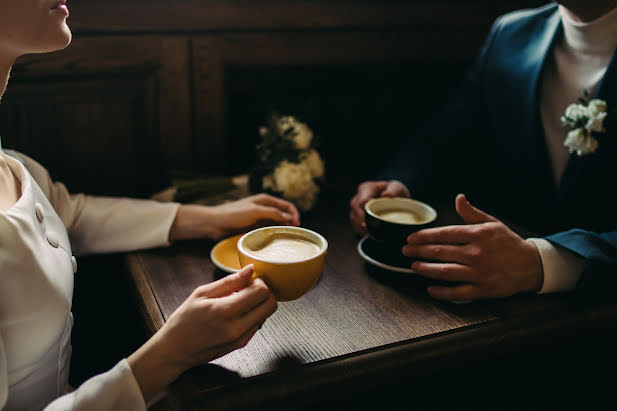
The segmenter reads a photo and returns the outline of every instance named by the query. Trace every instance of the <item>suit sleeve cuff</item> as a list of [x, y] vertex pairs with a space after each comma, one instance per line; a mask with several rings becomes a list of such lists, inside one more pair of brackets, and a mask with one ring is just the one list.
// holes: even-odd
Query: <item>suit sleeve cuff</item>
[[544, 275], [542, 288], [537, 292], [541, 294], [570, 291], [576, 288], [582, 274], [584, 267], [584, 260], [572, 253], [562, 248], [555, 246], [546, 240], [538, 238], [531, 238], [527, 240], [533, 243], [537, 248], [540, 254], [542, 262]]

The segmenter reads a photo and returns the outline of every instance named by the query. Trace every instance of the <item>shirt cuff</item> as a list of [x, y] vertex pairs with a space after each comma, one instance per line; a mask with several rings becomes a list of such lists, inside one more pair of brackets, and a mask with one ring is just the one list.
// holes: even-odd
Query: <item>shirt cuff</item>
[[542, 288], [537, 293], [541, 294], [570, 291], [575, 288], [582, 274], [585, 264], [583, 259], [570, 252], [565, 249], [555, 246], [546, 240], [539, 238], [530, 238], [526, 240], [533, 243], [537, 248], [540, 254], [542, 262], [544, 275]]

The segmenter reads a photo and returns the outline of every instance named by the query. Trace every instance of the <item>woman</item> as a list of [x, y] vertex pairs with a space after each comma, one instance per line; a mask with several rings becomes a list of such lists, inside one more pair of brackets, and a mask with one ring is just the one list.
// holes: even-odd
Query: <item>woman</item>
[[[175, 240], [203, 237], [217, 238], [264, 223], [299, 224], [299, 213], [291, 203], [266, 195], [259, 195], [217, 207], [157, 203], [152, 201], [70, 195], [62, 183], [54, 183], [45, 169], [26, 155], [0, 148], [0, 409], [146, 409], [146, 403], [188, 368], [212, 360], [246, 344], [278, 306], [271, 292], [261, 280], [251, 281], [252, 266], [219, 281], [197, 288], [169, 319], [162, 329], [133, 354], [106, 373], [90, 379], [75, 391], [66, 396], [70, 355], [71, 303], [76, 262], [73, 254], [121, 251], [166, 245]], [[5, 89], [12, 64], [20, 55], [62, 49], [70, 43], [71, 33], [66, 23], [68, 11], [64, 0], [0, 0], [0, 98]]]

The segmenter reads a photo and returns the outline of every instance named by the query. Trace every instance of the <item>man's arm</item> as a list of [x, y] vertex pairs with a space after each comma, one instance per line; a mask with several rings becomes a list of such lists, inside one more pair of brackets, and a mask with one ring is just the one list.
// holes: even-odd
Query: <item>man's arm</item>
[[584, 259], [585, 264], [579, 286], [586, 288], [604, 287], [612, 281], [617, 280], [617, 231], [597, 233], [580, 229], [574, 229], [567, 231], [558, 233], [545, 237], [546, 240], [559, 247], [566, 249]]

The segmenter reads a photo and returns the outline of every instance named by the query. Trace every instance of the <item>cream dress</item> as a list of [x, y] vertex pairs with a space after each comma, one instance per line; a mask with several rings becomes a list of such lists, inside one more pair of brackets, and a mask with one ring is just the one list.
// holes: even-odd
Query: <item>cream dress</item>
[[71, 195], [62, 183], [53, 183], [48, 173], [40, 164], [22, 154], [0, 148], [0, 156], [4, 156], [12, 172], [21, 183], [21, 197], [7, 212], [0, 212], [0, 409], [7, 410], [138, 410], [147, 408], [138, 385], [126, 360], [122, 360], [108, 372], [91, 378], [75, 391], [66, 395], [71, 350], [70, 339], [72, 324], [71, 306], [73, 289], [73, 276], [77, 269], [75, 255], [94, 253], [125, 251], [168, 245], [168, 234], [179, 205], [151, 201], [87, 196], [83, 194]]

